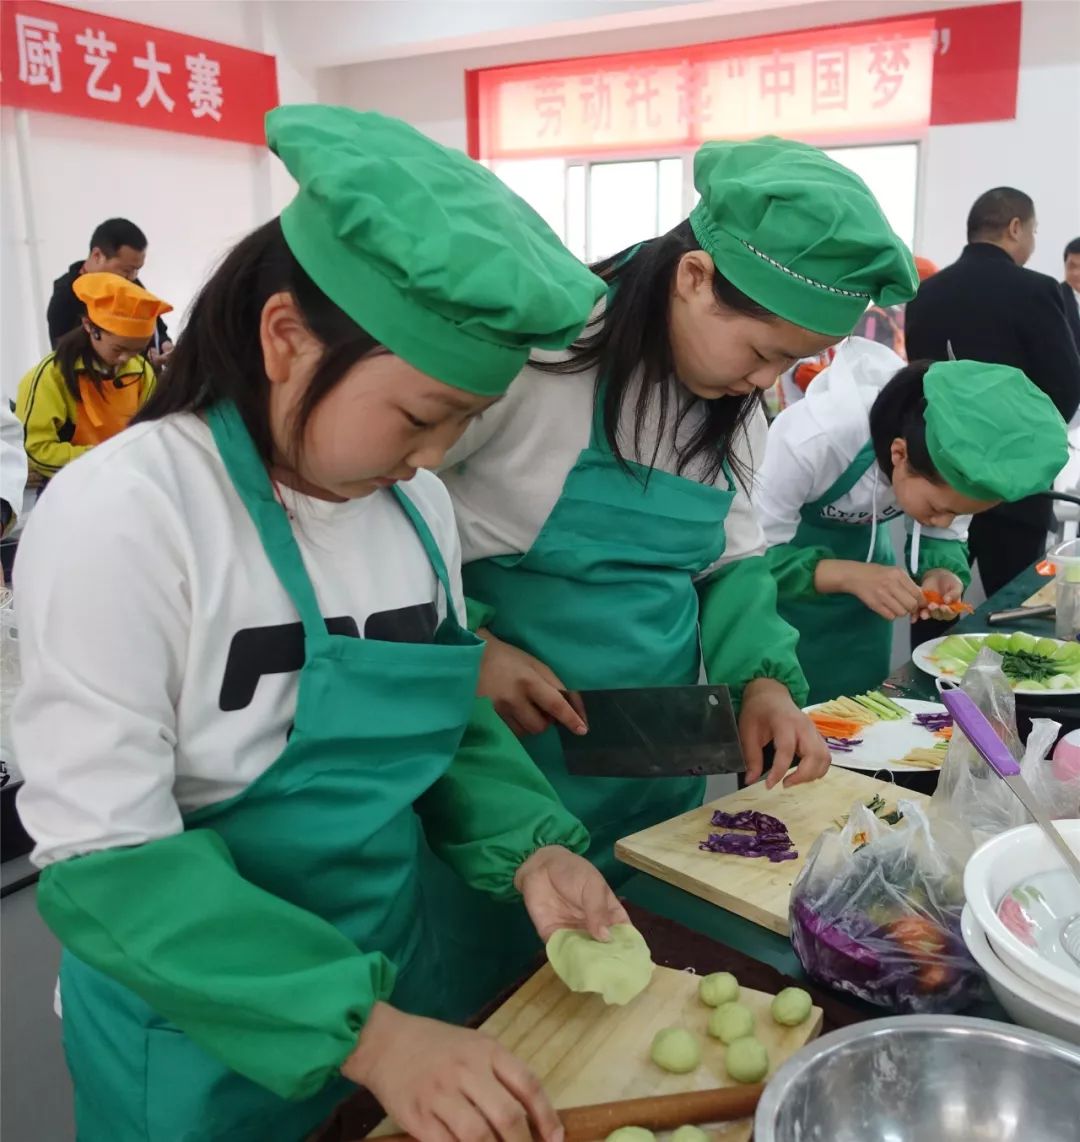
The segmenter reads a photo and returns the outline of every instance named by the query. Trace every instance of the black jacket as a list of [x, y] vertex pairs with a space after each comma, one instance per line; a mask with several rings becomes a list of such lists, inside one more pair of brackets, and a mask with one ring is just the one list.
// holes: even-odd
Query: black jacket
[[1077, 303], [1077, 295], [1068, 281], [1062, 281], [1060, 285], [1066, 316], [1075, 344], [1080, 352], [1080, 307]]
[[[1007, 252], [992, 243], [975, 243], [967, 245], [958, 260], [923, 282], [916, 297], [905, 308], [905, 337], [908, 360], [946, 360], [950, 343], [956, 357], [1009, 365], [1019, 368], [1050, 397], [1067, 422], [1080, 407], [1080, 354], [1071, 334], [1058, 283], [1051, 278], [1016, 265]], [[1051, 505], [1046, 499], [1029, 499], [993, 510], [998, 513], [1035, 524], [1050, 523]]]
[[[51, 298], [47, 310], [48, 331], [51, 344], [54, 349], [60, 338], [78, 326], [85, 315], [85, 306], [73, 292], [73, 283], [81, 273], [84, 262], [80, 261], [71, 264], [67, 273], [55, 279]], [[169, 339], [167, 329], [163, 320], [159, 316], [155, 338], [155, 349]], [[135, 284], [143, 285], [137, 278]]]

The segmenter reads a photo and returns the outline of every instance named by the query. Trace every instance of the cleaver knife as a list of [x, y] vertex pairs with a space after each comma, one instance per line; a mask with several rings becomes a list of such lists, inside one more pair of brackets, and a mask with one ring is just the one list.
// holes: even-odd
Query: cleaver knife
[[633, 689], [579, 691], [589, 732], [581, 737], [558, 725], [567, 771], [574, 775], [597, 777], [679, 777], [744, 773], [745, 767], [733, 708], [727, 686], [700, 685]]

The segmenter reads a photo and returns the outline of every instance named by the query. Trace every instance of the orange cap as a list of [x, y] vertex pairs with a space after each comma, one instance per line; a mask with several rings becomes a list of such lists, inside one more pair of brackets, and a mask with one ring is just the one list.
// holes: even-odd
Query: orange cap
[[914, 261], [920, 283], [924, 281], [938, 272], [938, 268], [935, 263], [925, 257], [915, 256]]
[[140, 286], [116, 274], [97, 272], [80, 275], [73, 284], [74, 294], [86, 304], [88, 318], [96, 326], [115, 335], [130, 338], [149, 338], [153, 336], [158, 316], [171, 311], [173, 307]]

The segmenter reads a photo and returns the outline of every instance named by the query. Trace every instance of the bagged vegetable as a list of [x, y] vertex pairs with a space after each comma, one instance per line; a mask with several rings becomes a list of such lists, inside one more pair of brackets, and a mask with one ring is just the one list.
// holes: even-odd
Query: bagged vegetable
[[972, 850], [970, 833], [946, 821], [931, 822], [920, 806], [902, 799], [897, 806], [904, 816], [893, 826], [879, 819], [866, 805], [856, 803], [844, 828], [827, 830], [815, 843], [793, 889], [790, 908], [791, 942], [809, 976], [866, 1001], [905, 1012], [949, 1012], [963, 1009], [983, 995], [983, 977], [966, 949], [959, 926], [963, 902], [962, 870]]
[[[1045, 812], [1052, 818], [1070, 818], [1080, 815], [1080, 774], [1055, 768], [1049, 756], [1061, 727], [1050, 719], [1034, 719], [1026, 745], [1021, 746], [1016, 727], [1015, 697], [1001, 668], [1001, 656], [984, 648], [960, 684], [996, 728], [1014, 757], [1020, 758], [1021, 772]], [[972, 831], [976, 844], [1010, 828], [1030, 822], [1029, 815], [1006, 784], [990, 768], [962, 733], [957, 730], [952, 736], [931, 803], [931, 815], [963, 826]]]

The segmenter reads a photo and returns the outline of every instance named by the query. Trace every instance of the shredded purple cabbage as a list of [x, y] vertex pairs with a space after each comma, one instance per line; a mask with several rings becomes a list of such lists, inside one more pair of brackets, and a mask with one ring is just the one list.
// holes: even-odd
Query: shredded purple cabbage
[[798, 856], [786, 827], [782, 821], [767, 814], [752, 810], [745, 810], [734, 814], [718, 811], [714, 812], [711, 824], [725, 828], [743, 830], [745, 832], [712, 833], [698, 846], [703, 851], [751, 857], [765, 856], [773, 863], [794, 859]]

